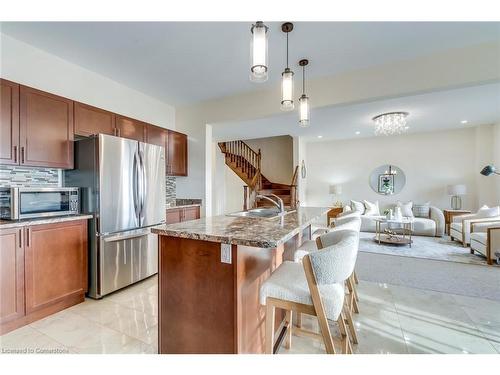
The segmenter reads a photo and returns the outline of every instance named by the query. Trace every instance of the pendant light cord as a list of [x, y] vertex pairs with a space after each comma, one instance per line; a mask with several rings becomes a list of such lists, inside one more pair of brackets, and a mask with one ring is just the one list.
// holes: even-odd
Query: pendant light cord
[[303, 94], [305, 94], [305, 66], [301, 67], [303, 68]]
[[289, 51], [288, 34], [289, 34], [287, 31], [286, 36], [286, 66], [288, 70], [289, 67]]

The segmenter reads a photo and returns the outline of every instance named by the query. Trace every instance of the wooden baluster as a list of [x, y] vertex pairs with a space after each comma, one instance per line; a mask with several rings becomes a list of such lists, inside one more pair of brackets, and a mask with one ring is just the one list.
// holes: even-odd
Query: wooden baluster
[[244, 187], [244, 203], [243, 210], [248, 210], [248, 187], [246, 184]]

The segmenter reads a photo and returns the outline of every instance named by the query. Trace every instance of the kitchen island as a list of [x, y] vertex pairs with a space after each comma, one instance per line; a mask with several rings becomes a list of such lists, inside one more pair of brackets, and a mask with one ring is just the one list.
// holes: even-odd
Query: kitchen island
[[[165, 354], [190, 353], [263, 353], [265, 341], [265, 309], [259, 303], [259, 290], [261, 285], [284, 260], [292, 260], [294, 251], [311, 236], [311, 222], [328, 212], [328, 208], [301, 207], [283, 216], [269, 219], [227, 216], [215, 216], [169, 225], [163, 225], [153, 228], [151, 232], [159, 234], [159, 353]], [[280, 324], [284, 314], [276, 314]]]

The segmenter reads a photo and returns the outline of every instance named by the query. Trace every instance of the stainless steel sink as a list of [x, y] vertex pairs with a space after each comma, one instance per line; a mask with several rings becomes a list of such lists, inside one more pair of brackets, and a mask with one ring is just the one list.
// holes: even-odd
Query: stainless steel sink
[[279, 210], [272, 208], [255, 208], [257, 209], [253, 209], [246, 211], [242, 211], [229, 214], [227, 216], [245, 217], [260, 218], [273, 218], [283, 216], [287, 214], [295, 211], [296, 210], [286, 211], [282, 214]]

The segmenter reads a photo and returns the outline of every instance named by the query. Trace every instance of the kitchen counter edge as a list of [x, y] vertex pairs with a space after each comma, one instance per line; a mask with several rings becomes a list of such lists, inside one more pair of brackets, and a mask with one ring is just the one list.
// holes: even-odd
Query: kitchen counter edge
[[71, 221], [90, 219], [94, 216], [86, 214], [80, 214], [78, 215], [73, 215], [52, 217], [38, 218], [32, 219], [9, 221], [11, 220], [0, 220], [0, 229], [4, 229], [19, 228], [29, 226], [47, 224], [57, 223]]

